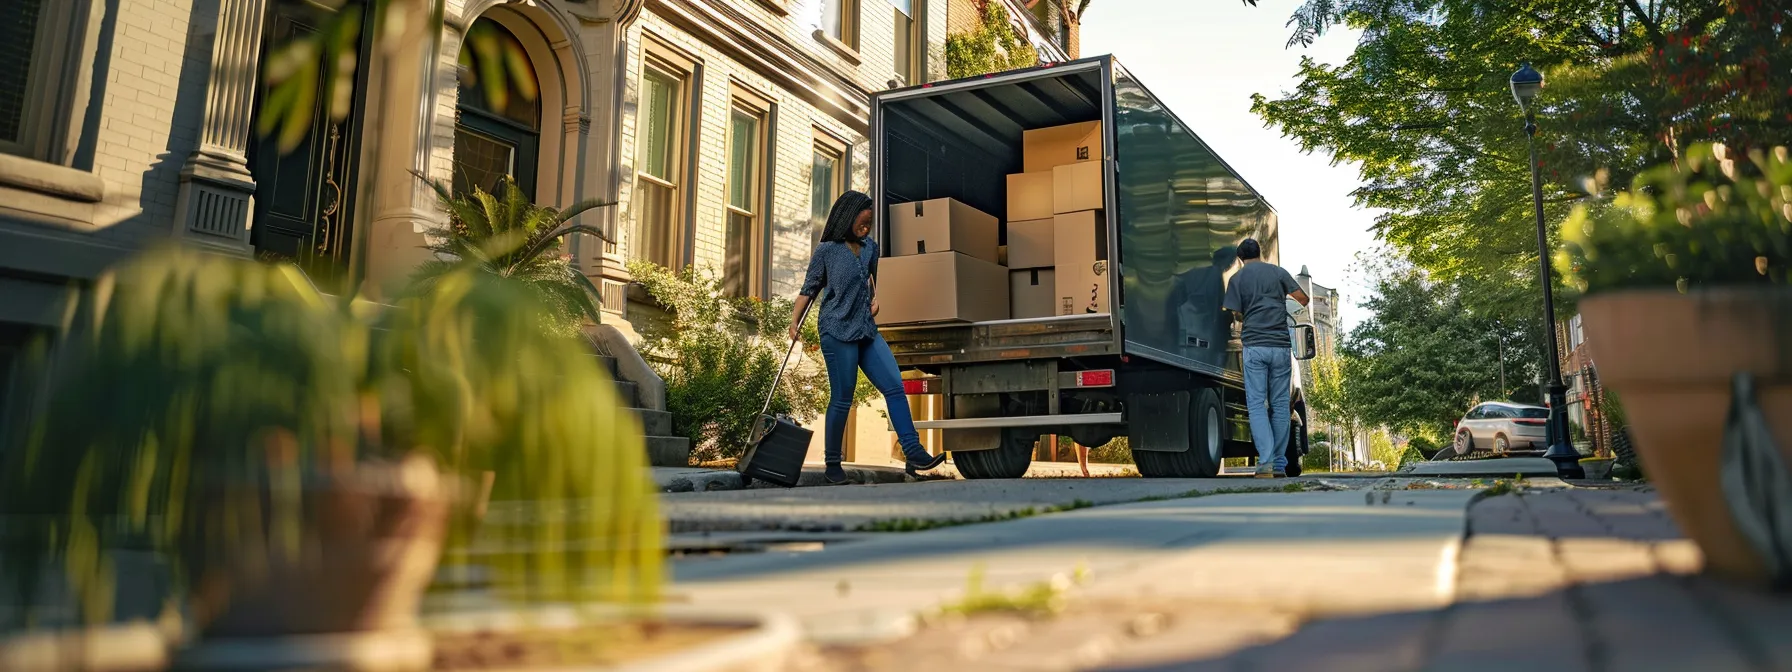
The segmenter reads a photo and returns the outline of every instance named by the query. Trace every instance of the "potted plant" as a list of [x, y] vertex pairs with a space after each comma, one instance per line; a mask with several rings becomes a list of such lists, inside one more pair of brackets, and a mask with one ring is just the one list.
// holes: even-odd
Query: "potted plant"
[[[418, 669], [431, 665], [432, 638], [418, 623], [418, 605], [445, 548], [465, 547], [478, 522], [467, 509], [466, 482], [490, 471], [492, 496], [540, 513], [530, 526], [507, 531], [543, 551], [490, 558], [499, 589], [516, 598], [641, 604], [654, 600], [661, 581], [662, 532], [637, 421], [617, 404], [614, 388], [584, 344], [543, 327], [548, 310], [534, 294], [498, 276], [464, 271], [446, 272], [429, 288], [380, 311], [322, 297], [292, 266], [271, 266], [171, 247], [150, 252], [100, 281], [69, 327], [31, 366], [35, 405], [0, 447], [0, 512], [7, 521], [0, 558], [29, 603], [53, 567], [70, 581], [89, 620], [104, 622], [113, 599], [112, 541], [132, 534], [169, 562], [192, 642], [182, 667], [215, 667], [252, 666]], [[569, 499], [584, 503], [594, 514], [572, 518], [553, 514]]]
[[1782, 579], [1792, 570], [1783, 555], [1771, 508], [1784, 505], [1758, 483], [1787, 480], [1785, 450], [1792, 449], [1792, 292], [1787, 283], [1792, 254], [1792, 166], [1786, 148], [1738, 150], [1717, 145], [1693, 147], [1673, 165], [1646, 172], [1608, 204], [1580, 206], [1564, 227], [1565, 244], [1557, 262], [1586, 297], [1581, 303], [1589, 345], [1606, 385], [1621, 395], [1638, 456], [1682, 529], [1702, 547], [1709, 570], [1753, 583]]

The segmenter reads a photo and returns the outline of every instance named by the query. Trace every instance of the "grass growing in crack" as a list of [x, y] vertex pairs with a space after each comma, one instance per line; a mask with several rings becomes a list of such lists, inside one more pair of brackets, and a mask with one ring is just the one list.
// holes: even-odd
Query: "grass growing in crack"
[[[1517, 492], [1518, 488], [1514, 480], [1499, 479], [1487, 486], [1484, 492], [1484, 497], [1492, 497], [1508, 495]], [[1474, 482], [1478, 486], [1483, 483], [1479, 480]]]
[[964, 597], [941, 608], [941, 613], [964, 616], [988, 613], [1018, 613], [1035, 616], [1050, 616], [1063, 610], [1068, 590], [1086, 579], [1087, 571], [1080, 565], [1071, 576], [1057, 575], [1048, 580], [1029, 584], [1013, 591], [989, 591], [984, 588], [984, 566], [980, 563], [974, 566], [968, 579]]
[[858, 526], [855, 531], [866, 532], [911, 532], [973, 524], [1008, 521], [1048, 514], [1093, 507], [1094, 503], [1087, 500], [1077, 499], [1067, 504], [1043, 507], [1029, 507], [1003, 512], [989, 514], [975, 518], [947, 519], [927, 519], [907, 518], [872, 521]]

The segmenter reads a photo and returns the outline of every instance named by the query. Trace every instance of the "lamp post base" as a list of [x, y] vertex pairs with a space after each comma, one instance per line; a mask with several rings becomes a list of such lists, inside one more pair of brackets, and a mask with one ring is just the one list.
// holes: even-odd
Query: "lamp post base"
[[1568, 439], [1569, 433], [1566, 409], [1565, 386], [1557, 383], [1548, 386], [1547, 391], [1549, 410], [1548, 426], [1549, 446], [1543, 457], [1552, 461], [1556, 465], [1558, 476], [1563, 479], [1581, 480], [1585, 478], [1585, 471], [1578, 462], [1581, 456]]

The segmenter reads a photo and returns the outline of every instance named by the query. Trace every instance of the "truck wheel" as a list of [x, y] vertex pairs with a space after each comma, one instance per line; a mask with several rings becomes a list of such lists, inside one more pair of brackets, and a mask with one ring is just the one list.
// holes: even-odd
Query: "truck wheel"
[[1003, 430], [1001, 443], [996, 449], [958, 452], [953, 453], [954, 464], [961, 475], [967, 479], [1011, 479], [1020, 478], [1027, 472], [1033, 458], [1035, 444], [1040, 435], [1031, 435], [1015, 430]]
[[1298, 423], [1291, 423], [1288, 447], [1286, 451], [1286, 463], [1284, 471], [1288, 477], [1297, 477], [1304, 471], [1300, 461], [1306, 453], [1305, 429], [1303, 424]]
[[1210, 478], [1218, 475], [1221, 467], [1223, 446], [1222, 430], [1225, 422], [1218, 395], [1212, 388], [1197, 391], [1193, 397], [1189, 414], [1190, 449], [1182, 452], [1166, 452], [1134, 450], [1132, 454], [1141, 476], [1152, 478]]

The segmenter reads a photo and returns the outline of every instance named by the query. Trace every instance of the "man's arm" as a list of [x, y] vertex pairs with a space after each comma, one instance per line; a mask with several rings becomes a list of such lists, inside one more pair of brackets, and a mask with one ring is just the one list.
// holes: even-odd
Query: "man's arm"
[[1282, 283], [1288, 295], [1296, 300], [1304, 307], [1309, 306], [1309, 297], [1300, 287], [1293, 277], [1287, 273], [1286, 269], [1277, 269], [1283, 272]]

